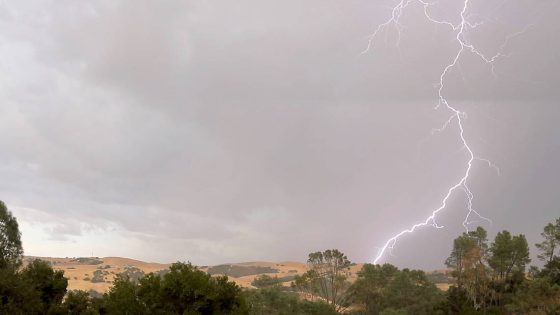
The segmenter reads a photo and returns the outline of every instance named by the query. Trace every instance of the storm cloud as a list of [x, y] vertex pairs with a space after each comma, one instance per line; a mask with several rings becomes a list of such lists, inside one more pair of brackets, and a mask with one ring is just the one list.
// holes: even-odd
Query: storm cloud
[[[20, 1], [0, 4], [0, 195], [21, 222], [26, 254], [55, 256], [110, 255], [162, 261], [187, 260], [202, 264], [255, 260], [305, 260], [308, 251], [339, 247], [354, 261], [370, 261], [389, 236], [426, 217], [438, 204], [450, 185], [463, 175], [467, 155], [457, 139], [456, 125], [439, 134], [430, 134], [448, 119], [449, 113], [436, 109], [439, 75], [458, 49], [453, 32], [422, 19], [422, 6], [412, 5], [403, 17], [404, 29], [398, 46], [394, 29], [382, 34], [367, 53], [362, 53], [374, 28], [388, 18], [395, 1], [239, 1]], [[469, 39], [488, 54], [495, 54], [509, 34], [527, 30], [509, 40], [493, 69], [473, 56], [466, 56], [450, 75], [443, 93], [469, 116], [465, 121], [466, 135], [478, 156], [490, 159], [501, 168], [499, 174], [483, 163], [475, 163], [470, 185], [475, 195], [475, 207], [494, 223], [481, 223], [493, 234], [503, 229], [525, 234], [533, 244], [545, 224], [559, 216], [560, 109], [558, 84], [560, 80], [559, 5], [554, 0], [490, 1], [472, 0], [472, 20], [485, 23], [468, 33]], [[439, 221], [445, 229], [426, 228], [402, 239], [387, 261], [403, 266], [431, 268], [442, 266], [455, 236], [463, 231], [461, 224], [465, 214], [465, 197], [457, 192]], [[437, 17], [458, 19], [459, 2], [448, 0], [432, 7]]]

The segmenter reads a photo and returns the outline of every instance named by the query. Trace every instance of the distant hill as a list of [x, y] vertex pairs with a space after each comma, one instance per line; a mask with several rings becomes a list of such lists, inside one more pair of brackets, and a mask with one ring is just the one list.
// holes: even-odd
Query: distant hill
[[171, 264], [150, 263], [126, 258], [116, 257], [85, 257], [63, 258], [26, 256], [24, 259], [24, 264], [34, 259], [39, 259], [50, 262], [53, 268], [57, 270], [63, 270], [69, 281], [68, 290], [79, 289], [87, 291], [92, 290], [102, 293], [106, 292], [111, 286], [115, 275], [123, 272], [128, 273], [131, 277], [138, 276], [151, 272], [157, 272], [167, 269]]
[[[125, 273], [134, 279], [140, 278], [145, 274], [152, 272], [164, 274], [171, 264], [153, 263], [119, 257], [80, 257], [66, 258], [44, 257], [27, 256], [23, 259], [25, 264], [34, 259], [40, 259], [48, 262], [57, 270], [63, 270], [69, 281], [68, 290], [79, 289], [87, 291], [93, 290], [99, 293], [103, 293], [108, 291], [116, 274]], [[212, 275], [226, 275], [242, 287], [252, 288], [251, 284], [256, 277], [263, 274], [278, 278], [283, 285], [289, 286], [294, 277], [307, 271], [307, 264], [300, 262], [261, 262], [230, 263], [213, 266], [199, 266], [200, 269]], [[440, 289], [447, 289], [449, 285], [448, 271], [440, 270], [428, 273]], [[362, 268], [363, 264], [352, 264], [350, 271], [350, 281], [354, 281], [357, 276], [357, 272]]]

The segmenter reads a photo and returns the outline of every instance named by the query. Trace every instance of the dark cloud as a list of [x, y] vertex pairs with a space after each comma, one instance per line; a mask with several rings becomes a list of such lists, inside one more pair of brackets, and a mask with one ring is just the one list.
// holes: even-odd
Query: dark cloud
[[[0, 197], [13, 207], [26, 228], [23, 234], [45, 233], [30, 239], [28, 249], [52, 248], [52, 255], [79, 255], [52, 242], [95, 248], [98, 255], [125, 255], [154, 260], [190, 259], [198, 264], [257, 259], [302, 260], [308, 251], [338, 246], [354, 260], [369, 261], [387, 238], [436, 209], [447, 188], [462, 175], [467, 157], [457, 141], [456, 126], [433, 136], [429, 133], [448, 119], [448, 112], [434, 109], [439, 75], [458, 47], [450, 31], [422, 20], [422, 7], [413, 4], [404, 14], [400, 45], [396, 45], [397, 34], [391, 29], [378, 38], [371, 50], [362, 54], [371, 33], [390, 13], [391, 1], [242, 1], [223, 3], [179, 1], [155, 2], [150, 1], [26, 2], [0, 5], [0, 148]], [[558, 117], [559, 46], [553, 41], [560, 28], [556, 18], [560, 9], [554, 1], [472, 1], [471, 20], [485, 23], [469, 33], [468, 38], [490, 56], [503, 46], [506, 56], [495, 63], [495, 77], [488, 65], [467, 54], [449, 76], [444, 92], [469, 117], [465, 120], [466, 134], [477, 154], [501, 166], [500, 176], [482, 163], [475, 163], [471, 186], [476, 195], [475, 206], [493, 221], [489, 232], [507, 229], [526, 234], [533, 243], [544, 224], [558, 215], [556, 178], [559, 172]], [[446, 230], [424, 229], [402, 240], [389, 259], [398, 264], [430, 268], [442, 265], [465, 214], [463, 195], [457, 194], [441, 218]], [[434, 16], [456, 20], [459, 6], [450, 1], [432, 7]], [[503, 44], [506, 37], [529, 26], [525, 32]]]

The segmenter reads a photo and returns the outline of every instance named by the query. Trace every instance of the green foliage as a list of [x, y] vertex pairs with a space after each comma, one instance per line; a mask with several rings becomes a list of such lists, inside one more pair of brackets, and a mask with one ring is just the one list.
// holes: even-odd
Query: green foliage
[[[103, 314], [234, 314], [280, 315], [285, 314], [308, 315], [330, 315], [339, 313], [396, 315], [415, 314], [560, 314], [560, 258], [557, 254], [560, 219], [544, 227], [543, 242], [536, 245], [542, 253], [538, 257], [546, 263], [542, 271], [533, 266], [526, 275], [526, 266], [530, 262], [528, 244], [524, 235], [512, 235], [508, 230], [498, 233], [491, 245], [487, 246], [487, 235], [483, 227], [461, 235], [453, 241], [453, 249], [446, 263], [451, 269], [456, 284], [445, 293], [437, 289], [430, 277], [420, 270], [399, 269], [389, 264], [381, 265], [365, 264], [358, 274], [358, 278], [351, 286], [347, 280], [351, 263], [343, 253], [337, 250], [328, 250], [309, 254], [308, 271], [302, 275], [293, 275], [292, 292], [279, 284], [287, 279], [263, 275], [256, 277], [252, 284], [260, 289], [243, 291], [225, 276], [213, 276], [188, 263], [175, 263], [167, 270], [145, 275], [139, 268], [130, 267], [115, 277], [113, 285], [105, 295], [94, 297], [86, 291], [66, 291], [68, 282], [62, 271], [55, 271], [47, 261], [34, 260], [21, 269], [23, 251], [17, 221], [0, 201], [0, 314], [78, 314], [82, 315]], [[75, 260], [83, 264], [102, 264], [100, 259], [80, 258]], [[102, 281], [106, 272], [101, 265], [93, 274], [93, 278]], [[445, 274], [431, 275], [432, 280], [445, 281]], [[226, 273], [233, 270], [230, 264], [218, 267]], [[236, 270], [240, 272], [255, 272], [258, 268], [251, 269]], [[266, 271], [277, 271], [266, 266]]]
[[549, 263], [553, 260], [556, 253], [560, 251], [560, 217], [554, 223], [550, 223], [545, 226], [543, 231], [541, 234], [544, 240], [540, 243], [534, 244], [541, 253], [538, 256], [539, 259], [548, 263]]
[[46, 262], [38, 260], [34, 260], [20, 272], [16, 272], [11, 268], [6, 268], [0, 269], [0, 314], [53, 314], [58, 312], [67, 287], [67, 281], [62, 271], [54, 271], [50, 265]]
[[437, 305], [443, 302], [444, 296], [428, 278], [423, 271], [406, 269], [400, 270], [396, 267], [389, 264], [379, 265], [365, 264], [362, 269], [358, 273], [358, 278], [351, 288], [351, 292], [354, 298], [354, 302], [364, 306], [364, 314], [381, 314], [384, 312], [388, 314], [434, 314]]
[[553, 259], [546, 264], [540, 274], [541, 276], [545, 277], [552, 283], [556, 284], [560, 286], [560, 257], [555, 256]]
[[433, 273], [429, 273], [426, 275], [428, 279], [432, 282], [436, 284], [441, 284], [439, 283], [445, 284], [450, 283], [452, 279], [450, 277], [448, 273], [440, 272], [431, 272]]
[[107, 271], [99, 270], [99, 269], [94, 271], [93, 276], [90, 281], [94, 283], [105, 282], [105, 275], [108, 274]]
[[456, 278], [458, 287], [462, 287], [465, 285], [477, 285], [472, 283], [464, 283], [469, 279], [466, 277], [477, 275], [485, 272], [484, 267], [484, 260], [485, 260], [488, 248], [487, 241], [487, 233], [482, 227], [478, 227], [475, 231], [471, 231], [463, 234], [454, 240], [453, 245], [453, 249], [450, 255], [445, 262], [447, 266], [453, 269], [452, 275]]
[[68, 292], [68, 293], [62, 304], [61, 313], [71, 315], [79, 315], [98, 314], [98, 311], [93, 303], [93, 301], [90, 297], [89, 293], [85, 291], [81, 290], [73, 290]]
[[560, 259], [555, 254], [558, 247], [556, 232], [556, 226], [560, 224], [560, 219], [554, 224], [548, 224], [542, 234], [544, 241], [536, 245], [542, 253], [538, 257], [547, 262], [541, 272], [535, 267], [531, 267], [528, 276], [525, 272], [527, 265], [530, 261], [528, 244], [524, 234], [513, 235], [508, 231], [499, 231], [489, 249], [485, 243], [485, 233], [480, 227], [476, 232], [464, 233], [454, 241], [454, 248], [446, 263], [450, 267], [454, 268], [453, 275], [457, 281], [457, 287], [452, 287], [447, 294], [447, 300], [441, 308], [452, 314], [474, 314], [480, 312], [487, 314], [555, 314], [559, 312], [560, 298]]
[[248, 290], [244, 292], [244, 296], [247, 302], [249, 309], [249, 314], [254, 315], [289, 315], [293, 314], [298, 315], [331, 315], [338, 314], [332, 306], [322, 301], [308, 301], [299, 299], [295, 293], [286, 292], [277, 287], [274, 287], [257, 290]]
[[540, 273], [540, 276], [544, 277], [551, 283], [560, 286], [560, 258], [557, 254], [560, 250], [560, 217], [554, 223], [550, 223], [546, 225], [542, 234], [540, 235], [544, 238], [543, 242], [536, 244], [537, 248], [542, 252], [538, 257], [546, 262], [545, 266]]
[[246, 313], [246, 307], [241, 295], [241, 290], [235, 283], [228, 281], [228, 277], [211, 277], [190, 264], [176, 263], [170, 267], [170, 271], [161, 278], [153, 273], [149, 274], [138, 282], [132, 281], [127, 275], [118, 275], [109, 293], [105, 295], [105, 307], [109, 313], [122, 314], [126, 312], [130, 314], [230, 314], [241, 314]]
[[445, 313], [450, 314], [456, 314], [467, 315], [476, 314], [477, 312], [470, 299], [466, 289], [453, 286], [447, 291], [446, 301], [439, 306], [438, 308], [445, 311]]
[[278, 270], [270, 267], [254, 266], [241, 266], [237, 265], [223, 264], [224, 265], [219, 265], [207, 268], [210, 275], [225, 275], [237, 278], [237, 277], [241, 277], [251, 275], [255, 275], [269, 273], [278, 273]]
[[388, 308], [387, 308], [380, 312], [380, 315], [407, 315], [410, 314], [406, 311], [402, 309]]
[[157, 274], [153, 273], [149, 273], [143, 278], [139, 280], [138, 297], [143, 303], [146, 308], [146, 314], [157, 314], [164, 313], [165, 305], [164, 299], [162, 297], [162, 293], [161, 286], [162, 278]]
[[524, 273], [526, 266], [530, 261], [529, 254], [529, 248], [527, 240], [523, 234], [521, 234], [513, 237], [509, 231], [502, 231], [497, 234], [490, 248], [491, 255], [488, 259], [488, 263], [500, 280], [509, 280], [514, 273]]
[[46, 311], [53, 307], [60, 305], [66, 293], [68, 281], [64, 276], [64, 271], [54, 271], [48, 262], [36, 259], [32, 261], [29, 265], [25, 267], [21, 273], [21, 280], [25, 283], [29, 285], [29, 287], [40, 294], [40, 298], [43, 306], [42, 308]]
[[136, 267], [132, 266], [126, 266], [124, 272], [121, 273], [126, 276], [131, 280], [134, 281], [138, 281], [144, 277], [145, 275], [145, 273], [140, 269]]
[[239, 298], [241, 291], [239, 287], [233, 282], [229, 282], [226, 276], [214, 278], [198, 269], [190, 264], [177, 263], [170, 266], [170, 272], [164, 276], [161, 285], [162, 296], [165, 304], [178, 314], [209, 314], [222, 313], [244, 308], [243, 301]]
[[255, 277], [255, 279], [250, 283], [255, 287], [260, 288], [275, 287], [280, 285], [280, 281], [277, 276], [273, 277], [272, 277], [266, 274]]
[[104, 306], [109, 314], [146, 314], [144, 305], [141, 302], [138, 297], [138, 286], [127, 277], [122, 275], [117, 275], [113, 281], [113, 285], [107, 294], [104, 295]]
[[20, 266], [22, 261], [23, 251], [18, 224], [16, 219], [7, 208], [4, 202], [0, 201], [0, 268], [16, 268]]
[[545, 278], [538, 278], [525, 282], [523, 285], [516, 293], [510, 304], [505, 307], [509, 314], [560, 314], [560, 286], [552, 283]]
[[10, 268], [0, 268], [0, 314], [40, 314], [43, 308], [40, 293], [33, 289], [28, 282], [23, 282], [20, 275]]
[[71, 259], [70, 262], [75, 263], [82, 265], [98, 265], [103, 263], [104, 262], [97, 257], [79, 257], [77, 258]]
[[345, 293], [349, 286], [347, 279], [351, 263], [343, 253], [336, 249], [319, 252], [309, 253], [308, 263], [309, 270], [301, 276], [294, 277], [294, 287], [313, 296], [318, 295], [338, 310], [347, 306], [347, 297]]
[[447, 267], [453, 268], [452, 275], [455, 278], [457, 287], [464, 290], [472, 304], [475, 309], [481, 309], [485, 310], [493, 292], [492, 288], [490, 284], [489, 269], [486, 263], [488, 256], [487, 233], [482, 227], [478, 227], [475, 231], [471, 231], [463, 234], [454, 240], [452, 252], [446, 262]]

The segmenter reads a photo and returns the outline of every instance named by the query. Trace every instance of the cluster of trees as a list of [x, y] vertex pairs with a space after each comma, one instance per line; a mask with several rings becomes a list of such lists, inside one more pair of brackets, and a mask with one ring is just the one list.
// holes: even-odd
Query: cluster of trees
[[[343, 253], [337, 250], [311, 253], [308, 260], [308, 271], [302, 275], [295, 277], [292, 287], [295, 291], [303, 293], [308, 299], [325, 301], [337, 312], [357, 314], [560, 314], [560, 219], [544, 227], [543, 241], [535, 245], [540, 252], [538, 256], [544, 263], [542, 270], [532, 266], [527, 272], [527, 267], [530, 262], [529, 246], [524, 234], [513, 235], [508, 231], [501, 231], [495, 236], [494, 241], [489, 244], [486, 231], [481, 227], [461, 235], [453, 241], [453, 248], [445, 263], [452, 271], [453, 284], [446, 292], [439, 290], [423, 271], [405, 269], [401, 270], [389, 264], [381, 265], [365, 264], [358, 273], [356, 281], [352, 283], [348, 282], [349, 268], [352, 264]], [[262, 283], [274, 281], [270, 277]]]
[[23, 251], [17, 221], [4, 205], [0, 200], [0, 314], [247, 314], [249, 310], [240, 288], [226, 277], [213, 277], [189, 264], [181, 263], [173, 264], [163, 277], [152, 273], [136, 281], [126, 274], [118, 275], [110, 291], [99, 298], [90, 297], [86, 291], [67, 291], [68, 282], [63, 271], [55, 271], [47, 261], [35, 260], [22, 268]]
[[544, 241], [535, 245], [540, 252], [538, 257], [545, 262], [544, 266], [541, 270], [533, 266], [527, 271], [527, 266], [530, 262], [529, 253], [529, 245], [524, 235], [513, 235], [508, 231], [499, 232], [492, 243], [488, 244], [486, 231], [480, 227], [475, 231], [465, 233], [454, 240], [454, 245], [450, 256], [445, 263], [452, 269], [456, 284], [449, 289], [447, 301], [449, 308], [458, 314], [484, 313], [499, 314], [560, 314], [560, 259], [558, 255], [560, 247], [560, 218], [553, 223], [548, 224], [542, 234]]
[[211, 276], [189, 263], [174, 263], [166, 273], [151, 273], [137, 277], [125, 273], [117, 275], [110, 290], [101, 296], [91, 296], [87, 291], [67, 291], [68, 282], [63, 271], [55, 271], [46, 261], [36, 260], [22, 266], [23, 251], [17, 221], [0, 200], [0, 314], [245, 314], [288, 315], [379, 314], [383, 315], [426, 314], [560, 314], [560, 218], [543, 229], [543, 242], [536, 244], [544, 268], [527, 267], [530, 261], [528, 243], [524, 235], [513, 235], [508, 231], [501, 231], [489, 244], [486, 231], [480, 227], [473, 231], [462, 234], [453, 241], [453, 248], [445, 264], [452, 270], [453, 284], [446, 292], [438, 289], [423, 270], [400, 269], [390, 264], [379, 265], [365, 264], [357, 274], [355, 281], [350, 281], [350, 269], [353, 265], [343, 253], [335, 249], [309, 254], [307, 272], [294, 278], [290, 286], [283, 285], [281, 279], [264, 275], [257, 277], [253, 283], [256, 289], [242, 289], [225, 276]]
[[349, 304], [347, 291], [349, 284], [347, 280], [351, 263], [343, 253], [336, 249], [328, 250], [321, 252], [309, 253], [308, 263], [308, 271], [302, 275], [295, 277], [292, 287], [298, 291], [306, 293], [312, 301], [318, 298], [325, 301], [338, 311], [345, 309]]
[[17, 221], [7, 209], [4, 203], [0, 200], [0, 314], [46, 314], [60, 308], [65, 295], [68, 281], [62, 271], [54, 271], [48, 263], [36, 260], [22, 268], [23, 249]]
[[285, 291], [278, 283], [259, 290], [243, 290], [225, 276], [212, 276], [189, 263], [174, 263], [166, 273], [151, 273], [141, 276], [136, 272], [131, 276], [130, 271], [117, 275], [110, 290], [99, 297], [92, 296], [87, 292], [79, 290], [67, 291], [68, 282], [63, 271], [55, 271], [47, 261], [35, 260], [23, 267], [23, 250], [17, 221], [0, 200], [0, 314], [82, 314], [132, 314], [136, 315], [149, 314], [263, 314], [272, 315], [276, 314], [327, 315], [337, 313], [326, 303], [301, 300], [296, 293]]
[[294, 291], [287, 287], [278, 284], [257, 289], [251, 289], [244, 291], [244, 296], [249, 306], [249, 314], [262, 315], [333, 315], [340, 314], [331, 305], [324, 301], [319, 300], [313, 301], [302, 298], [299, 293]]
[[424, 271], [404, 269], [400, 270], [396, 267], [389, 264], [379, 265], [365, 264], [358, 274], [358, 278], [350, 288], [349, 293], [355, 304], [362, 305], [364, 309], [352, 312], [356, 314], [435, 314], [445, 300], [444, 292], [438, 289], [435, 284], [428, 279]]

